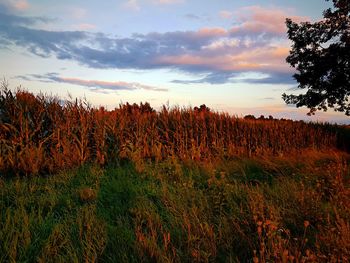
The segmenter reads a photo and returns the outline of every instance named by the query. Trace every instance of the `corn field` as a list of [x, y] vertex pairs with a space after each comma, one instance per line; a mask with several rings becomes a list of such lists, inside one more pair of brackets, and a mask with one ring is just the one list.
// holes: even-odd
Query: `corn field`
[[137, 105], [123, 104], [113, 110], [108, 111], [102, 107], [94, 108], [84, 100], [74, 100], [62, 102], [59, 98], [40, 94], [36, 95], [22, 90], [12, 91], [3, 83], [0, 94], [0, 172], [11, 175], [31, 175], [41, 173], [53, 173], [63, 169], [78, 166], [85, 163], [96, 163], [102, 165], [118, 162], [123, 159], [160, 161], [170, 157], [175, 157], [181, 160], [211, 160], [217, 158], [231, 158], [237, 156], [281, 155], [303, 151], [307, 149], [325, 150], [337, 148], [348, 151], [350, 142], [347, 128], [329, 124], [307, 123], [299, 121], [269, 119], [261, 120], [243, 119], [224, 113], [211, 112], [207, 107], [196, 108], [164, 107], [156, 113], [148, 103]]

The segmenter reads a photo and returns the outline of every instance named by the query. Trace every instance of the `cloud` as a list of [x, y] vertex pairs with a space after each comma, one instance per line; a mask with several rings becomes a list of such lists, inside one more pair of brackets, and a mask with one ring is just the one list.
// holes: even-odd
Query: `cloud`
[[30, 8], [30, 6], [27, 0], [2, 0], [0, 4], [9, 11], [24, 11]]
[[1, 11], [1, 4], [0, 6], [0, 26], [25, 26], [23, 25], [31, 26], [42, 23], [48, 23], [53, 21], [55, 20], [50, 18], [44, 17], [29, 17], [19, 16], [2, 12]]
[[296, 84], [296, 83], [295, 79], [290, 75], [292, 74], [284, 73], [271, 73], [266, 76], [267, 77], [261, 78], [255, 78], [257, 79], [251, 78], [247, 78], [242, 80], [242, 82], [253, 84]]
[[55, 57], [61, 60], [71, 60], [92, 68], [142, 69], [147, 70], [165, 68], [183, 71], [188, 73], [204, 75], [208, 77], [194, 81], [212, 83], [232, 82], [231, 77], [238, 73], [247, 72], [259, 72], [270, 76], [263, 79], [253, 79], [244, 81], [252, 83], [290, 83], [293, 72], [285, 61], [290, 48], [285, 35], [281, 33], [281, 27], [285, 25], [281, 18], [287, 15], [285, 11], [278, 9], [273, 10], [277, 21], [271, 18], [272, 14], [270, 9], [255, 6], [245, 8], [237, 18], [237, 22], [232, 28], [208, 27], [190, 31], [177, 31], [161, 33], [153, 32], [146, 34], [134, 34], [129, 37], [113, 37], [102, 33], [86, 32], [91, 25], [82, 24], [78, 31], [56, 31], [40, 30], [35, 28], [36, 23], [41, 22], [44, 18], [17, 16], [0, 11], [0, 47], [5, 48], [14, 45], [24, 48], [29, 52], [41, 57]]
[[140, 10], [140, 6], [138, 1], [136, 0], [129, 0], [123, 4], [123, 7], [126, 9], [133, 11], [138, 11]]
[[203, 14], [199, 15], [191, 13], [188, 13], [183, 16], [183, 17], [189, 20], [196, 21], [210, 22], [212, 20], [211, 16], [207, 14]]
[[294, 84], [296, 83], [290, 74], [286, 73], [277, 73], [273, 72], [262, 75], [257, 72], [256, 73], [252, 72], [246, 76], [243, 71], [241, 72], [225, 72], [227, 73], [217, 72], [211, 73], [199, 79], [189, 80], [173, 80], [172, 83], [185, 84], [194, 84], [203, 83], [214, 84], [237, 83], [260, 84]]
[[203, 19], [199, 16], [194, 14], [188, 13], [189, 14], [185, 14], [184, 17], [191, 20], [199, 20]]
[[8, 50], [12, 50], [8, 47], [11, 45], [11, 42], [5, 39], [0, 39], [0, 49]]
[[3, 0], [2, 3], [4, 5], [10, 10], [17, 11], [24, 11], [30, 8], [30, 6], [27, 0]]
[[[141, 4], [139, 0], [128, 0], [122, 4], [123, 7], [131, 11], [135, 11], [136, 12], [141, 10]], [[154, 5], [160, 5], [158, 6], [165, 5], [177, 4], [185, 2], [185, 0], [148, 0], [148, 2]]]
[[162, 5], [172, 4], [176, 4], [185, 2], [185, 0], [153, 0], [151, 1], [155, 4]]
[[160, 88], [148, 85], [141, 84], [136, 82], [112, 81], [91, 80], [79, 79], [81, 78], [62, 77], [57, 73], [52, 72], [41, 75], [39, 74], [31, 74], [19, 76], [16, 76], [16, 78], [28, 81], [34, 81], [32, 80], [43, 82], [51, 82], [64, 83], [76, 85], [86, 87], [93, 91], [102, 92], [106, 92], [122, 90], [130, 90], [128, 91], [143, 89], [143, 90], [158, 91], [167, 91], [167, 88]]
[[29, 4], [28, 3], [26, 0], [17, 0], [19, 1], [14, 1], [14, 7], [18, 10], [25, 10], [29, 8]]
[[231, 81], [229, 79], [239, 76], [240, 73], [222, 72], [215, 72], [213, 73], [208, 74], [202, 78], [198, 79], [190, 80], [175, 80], [171, 81], [174, 83], [183, 84], [196, 84], [200, 83], [219, 84], [223, 84]]
[[235, 52], [228, 53], [226, 52], [213, 52], [212, 55], [210, 51], [200, 52], [197, 54], [190, 54], [170, 56], [163, 56], [158, 58], [157, 62], [166, 66], [170, 66], [195, 67], [199, 69], [211, 71], [236, 72], [247, 71], [254, 71], [267, 72], [271, 71], [282, 72], [290, 72], [290, 69], [284, 60], [288, 53], [288, 49], [284, 47], [274, 46], [269, 46], [250, 48], [245, 49], [238, 45]]
[[215, 28], [203, 28], [198, 30], [197, 32], [198, 36], [208, 37], [213, 38], [218, 37], [222, 37], [227, 35], [227, 31], [226, 30], [222, 28], [217, 27]]
[[231, 19], [233, 17], [233, 13], [229, 11], [225, 10], [223, 10], [219, 12], [219, 16], [224, 19]]
[[119, 81], [111, 82], [95, 80], [86, 80], [75, 78], [70, 78], [58, 77], [56, 82], [60, 82], [72, 84], [81, 86], [88, 87], [95, 89], [112, 90], [135, 90], [140, 89], [158, 91], [167, 91], [167, 89], [154, 87], [153, 86], [145, 85], [135, 82], [127, 82]]
[[73, 27], [78, 30], [83, 31], [88, 31], [97, 29], [97, 26], [93, 24], [86, 23], [83, 23], [75, 25]]
[[286, 34], [286, 30], [285, 21], [287, 17], [292, 19], [294, 21], [299, 22], [303, 21], [310, 20], [308, 17], [304, 17], [293, 15], [286, 11], [278, 8], [264, 8], [260, 6], [249, 6], [241, 8], [235, 13], [235, 17], [237, 17], [236, 25], [231, 28], [230, 33], [233, 35], [262, 35], [277, 36], [281, 36]]
[[87, 13], [87, 10], [83, 8], [79, 7], [73, 7], [72, 9], [71, 7], [69, 11], [72, 17], [77, 20], [80, 20], [86, 17]]

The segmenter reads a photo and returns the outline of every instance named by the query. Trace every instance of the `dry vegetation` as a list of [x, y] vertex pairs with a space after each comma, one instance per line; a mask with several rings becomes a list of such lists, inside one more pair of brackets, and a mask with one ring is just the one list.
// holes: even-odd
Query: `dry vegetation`
[[78, 100], [62, 103], [59, 99], [22, 91], [13, 92], [3, 87], [0, 99], [0, 262], [348, 262], [350, 258], [350, 156], [343, 150], [349, 150], [349, 130], [335, 125], [298, 122], [286, 120], [262, 120], [242, 119], [212, 112], [205, 108], [164, 108], [156, 113], [148, 104], [134, 105], [125, 104], [112, 111], [93, 108], [83, 101]]
[[281, 120], [256, 120], [236, 118], [223, 113], [212, 112], [205, 107], [197, 108], [176, 108], [169, 109], [165, 107], [159, 112], [154, 111], [149, 104], [125, 104], [114, 110], [108, 112], [102, 107], [98, 109], [91, 107], [87, 102], [79, 100], [62, 102], [57, 98], [40, 95], [36, 96], [28, 92], [20, 90], [13, 92], [3, 84], [0, 94], [0, 170], [6, 174], [27, 175], [54, 173], [64, 168], [69, 168], [88, 163], [108, 164], [126, 158], [140, 163], [147, 160], [161, 161], [173, 156], [182, 160], [200, 160], [227, 159], [237, 156], [245, 156], [280, 155], [300, 152], [307, 149], [326, 150], [338, 148], [349, 149], [350, 141], [345, 128], [327, 124], [309, 124], [301, 121]]

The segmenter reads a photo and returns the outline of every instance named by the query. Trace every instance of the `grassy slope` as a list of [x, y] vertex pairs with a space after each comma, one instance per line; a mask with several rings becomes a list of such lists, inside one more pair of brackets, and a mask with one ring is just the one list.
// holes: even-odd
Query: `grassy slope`
[[350, 258], [350, 196], [349, 187], [350, 173], [348, 156], [338, 153], [313, 153], [292, 157], [274, 157], [262, 159], [235, 159], [204, 164], [184, 163], [173, 160], [151, 164], [140, 161], [136, 164], [127, 163], [103, 169], [93, 166], [87, 166], [48, 177], [0, 179], [0, 262], [83, 262], [137, 262], [141, 261], [176, 262], [210, 261], [229, 262], [253, 260], [269, 261], [281, 261], [285, 259], [333, 260]]

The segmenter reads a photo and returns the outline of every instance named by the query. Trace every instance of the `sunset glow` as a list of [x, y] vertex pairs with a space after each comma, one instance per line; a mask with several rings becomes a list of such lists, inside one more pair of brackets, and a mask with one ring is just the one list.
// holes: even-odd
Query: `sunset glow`
[[217, 111], [223, 111], [240, 116], [250, 112], [256, 114], [275, 114], [278, 108], [278, 114], [288, 118], [345, 123], [349, 122], [348, 118], [331, 110], [325, 114], [321, 112], [312, 117], [305, 116], [307, 109], [298, 109], [284, 104], [280, 94], [296, 90], [297, 84], [292, 77], [294, 71], [285, 60], [289, 53], [291, 42], [287, 39], [285, 21], [287, 17], [297, 22], [321, 20], [322, 11], [330, 5], [326, 2], [317, 0], [307, 1], [277, 1], [273, 0], [251, 1], [147, 0], [94, 1], [76, 1], [0, 0], [0, 64], [2, 75], [9, 83], [11, 88], [21, 87], [35, 93], [41, 92], [66, 97], [68, 93], [75, 97], [85, 97], [95, 106], [105, 106], [112, 109], [122, 101], [131, 103], [148, 101], [156, 109], [167, 103], [171, 105], [192, 106], [204, 104]]

